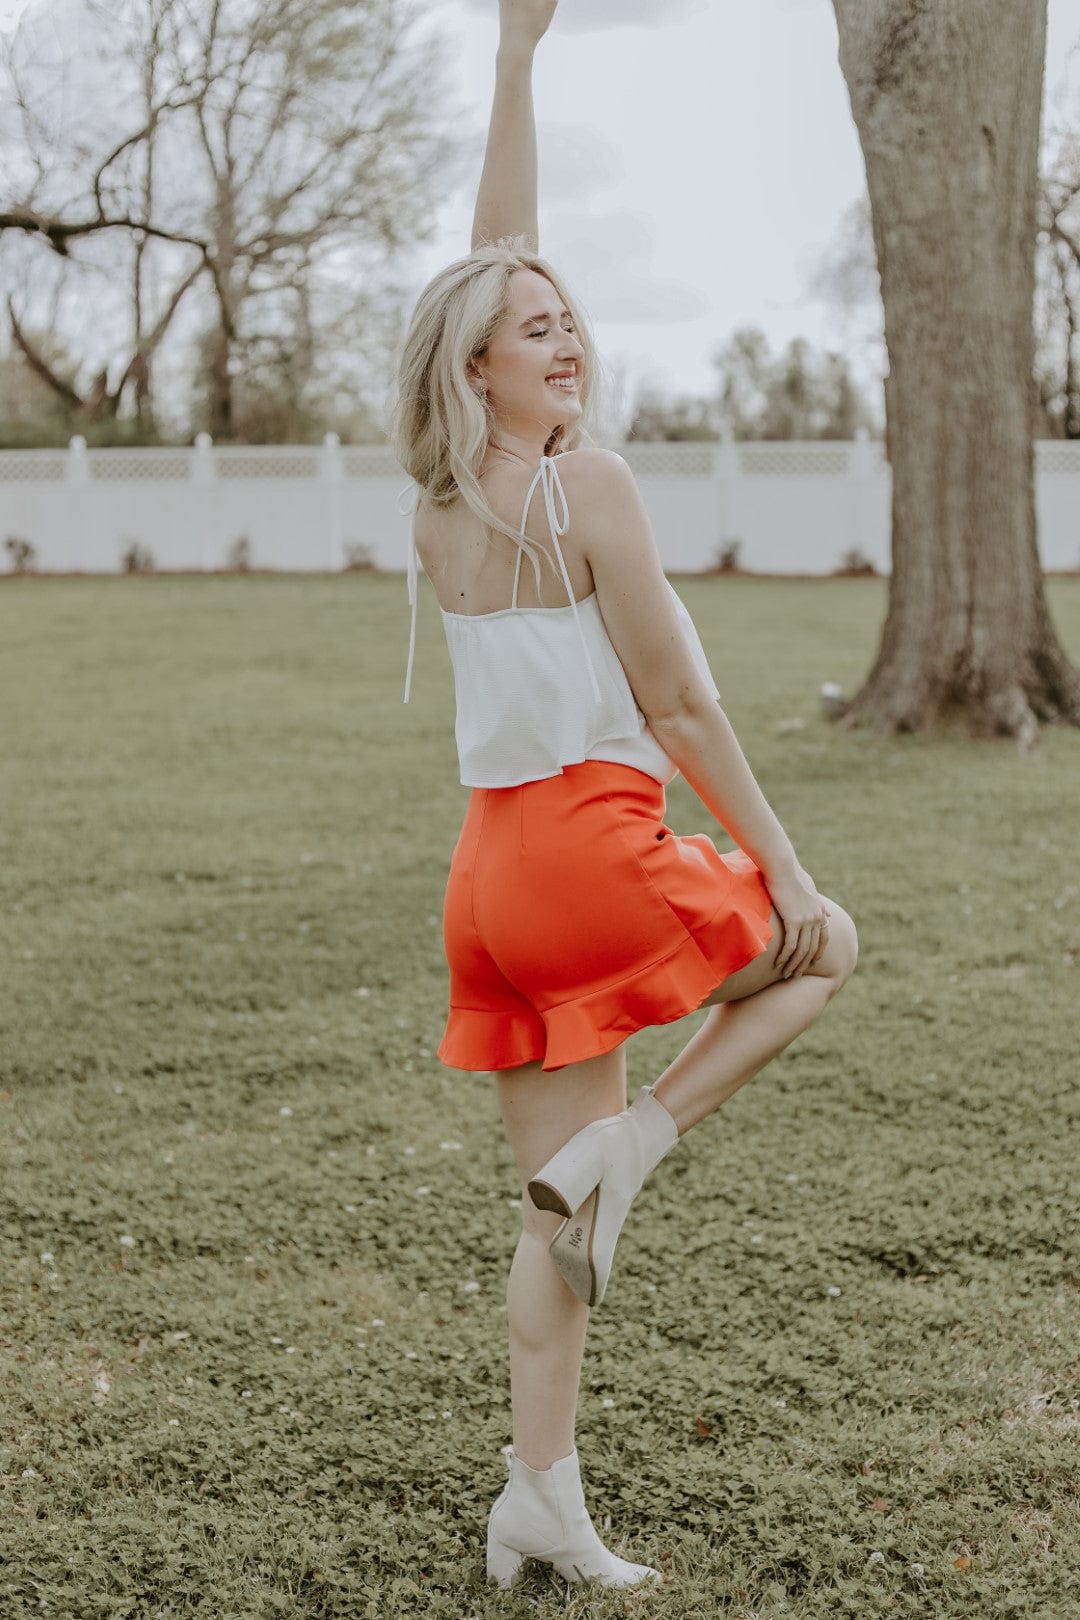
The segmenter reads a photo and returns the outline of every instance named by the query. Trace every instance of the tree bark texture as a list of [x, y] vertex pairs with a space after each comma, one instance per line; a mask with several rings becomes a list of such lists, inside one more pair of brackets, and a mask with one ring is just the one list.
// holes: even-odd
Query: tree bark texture
[[1069, 663], [1050, 618], [1036, 544], [1033, 440], [1035, 409], [1033, 308], [1037, 173], [1046, 27], [1046, 0], [834, 0], [842, 66], [866, 164], [890, 369], [886, 382], [887, 442], [893, 477], [892, 572], [887, 616], [877, 660], [864, 686], [841, 712], [845, 725], [869, 723], [886, 732], [920, 730], [950, 716], [962, 718], [974, 735], [1012, 734], [1026, 750], [1037, 741], [1039, 719], [1080, 724], [1080, 673]]

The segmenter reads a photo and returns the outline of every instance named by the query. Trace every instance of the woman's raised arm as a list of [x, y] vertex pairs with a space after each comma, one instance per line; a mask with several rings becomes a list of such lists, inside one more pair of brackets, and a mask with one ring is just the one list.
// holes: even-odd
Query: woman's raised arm
[[496, 81], [484, 165], [480, 181], [472, 235], [472, 249], [505, 236], [524, 234], [532, 250], [539, 252], [537, 193], [537, 145], [532, 90], [532, 63], [536, 45], [548, 29], [557, 7], [557, 0], [499, 0], [500, 38], [496, 62]]

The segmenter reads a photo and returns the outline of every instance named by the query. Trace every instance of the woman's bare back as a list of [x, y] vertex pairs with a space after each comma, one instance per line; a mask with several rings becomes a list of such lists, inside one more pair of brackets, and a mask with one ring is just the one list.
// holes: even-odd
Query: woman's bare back
[[[441, 607], [448, 613], [479, 615], [510, 608], [518, 549], [509, 537], [495, 531], [486, 534], [478, 518], [460, 494], [450, 506], [434, 509], [421, 502], [415, 517], [415, 547]], [[551, 560], [540, 563], [542, 593], [538, 598], [533, 567], [527, 555], [522, 556], [517, 595], [517, 607], [557, 608], [567, 606], [567, 595], [554, 553], [542, 489], [538, 483], [532, 494], [525, 529], [526, 538]], [[493, 465], [479, 476], [482, 490], [495, 513], [515, 529], [519, 525], [526, 495], [536, 471], [519, 465]], [[559, 541], [576, 601], [580, 601], [594, 590], [592, 571], [575, 539], [570, 481], [564, 480], [570, 512], [569, 528]], [[559, 458], [560, 472], [574, 458], [571, 452]], [[556, 500], [556, 511], [562, 521], [561, 504]]]

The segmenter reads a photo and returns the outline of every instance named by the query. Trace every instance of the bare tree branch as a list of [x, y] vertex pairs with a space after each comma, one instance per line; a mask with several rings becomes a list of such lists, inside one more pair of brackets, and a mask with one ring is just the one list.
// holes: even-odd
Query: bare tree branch
[[75, 390], [51, 368], [24, 332], [16, 315], [13, 303], [9, 297], [7, 305], [12, 335], [14, 342], [33, 372], [40, 378], [71, 408], [82, 410], [85, 403]]
[[0, 230], [9, 229], [42, 235], [60, 256], [67, 257], [69, 240], [108, 230], [123, 230], [170, 242], [197, 247], [209, 263], [210, 253], [209, 243], [203, 238], [180, 232], [167, 230], [148, 221], [122, 216], [109, 218], [101, 216], [80, 221], [65, 220], [39, 213], [28, 208], [16, 208], [0, 213]]

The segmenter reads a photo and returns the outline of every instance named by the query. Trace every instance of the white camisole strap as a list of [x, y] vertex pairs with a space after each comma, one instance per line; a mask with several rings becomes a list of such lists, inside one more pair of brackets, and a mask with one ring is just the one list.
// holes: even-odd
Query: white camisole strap
[[[414, 525], [410, 523], [407, 565], [407, 585], [411, 614], [410, 633], [406, 676], [403, 702], [409, 702], [415, 648], [417, 621], [417, 555], [414, 537]], [[420, 486], [414, 481], [399, 493], [397, 508], [400, 515], [412, 515], [414, 519], [419, 500]], [[402, 498], [412, 491], [413, 503], [411, 508], [401, 506]]]
[[[574, 618], [594, 697], [600, 702], [601, 693], [583, 629], [558, 536], [566, 533], [569, 527], [569, 512], [565, 494], [554, 458], [543, 456], [526, 496], [520, 528], [523, 535], [532, 496], [538, 481], [542, 483], [551, 536]], [[409, 702], [416, 640], [418, 559], [412, 525], [410, 527], [407, 567], [407, 585], [411, 614], [409, 647], [403, 702]], [[401, 515], [415, 514], [419, 502], [420, 486], [414, 482], [399, 493], [397, 508]], [[522, 551], [519, 547], [513, 586], [511, 608], [517, 611], [517, 595]], [[555, 507], [556, 490], [562, 506], [562, 520], [557, 517]], [[413, 503], [411, 508], [402, 506], [402, 499], [412, 491]]]
[[[584, 633], [558, 536], [566, 533], [569, 527], [569, 511], [564, 489], [558, 472], [555, 458], [543, 456], [527, 493], [520, 527], [523, 535], [532, 495], [539, 480], [542, 485], [551, 536], [577, 629], [594, 696], [597, 701], [601, 701], [601, 693]], [[514, 579], [511, 608], [516, 609], [519, 574], [523, 552], [519, 547]], [[562, 507], [562, 522], [556, 516], [555, 499], [556, 490]]]

